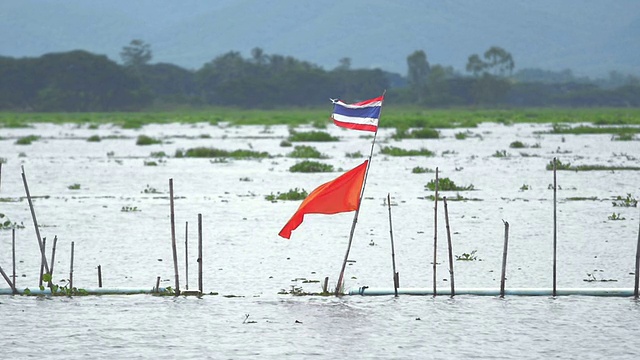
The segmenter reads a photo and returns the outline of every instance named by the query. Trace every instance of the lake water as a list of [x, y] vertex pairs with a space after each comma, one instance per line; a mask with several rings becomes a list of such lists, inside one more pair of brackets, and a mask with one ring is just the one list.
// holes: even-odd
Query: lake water
[[[325, 130], [341, 138], [339, 142], [307, 143], [330, 157], [324, 161], [340, 170], [333, 173], [289, 173], [288, 168], [301, 160], [284, 156], [293, 149], [279, 145], [288, 135], [287, 126], [148, 125], [137, 131], [108, 126], [92, 129], [85, 126], [39, 124], [27, 129], [0, 129], [0, 155], [3, 159], [0, 212], [26, 227], [16, 231], [17, 287], [37, 288], [40, 263], [36, 237], [20, 173], [24, 166], [42, 237], [46, 237], [48, 255], [54, 235], [58, 239], [53, 281], [62, 285], [68, 279], [71, 241], [75, 241], [74, 285], [83, 288], [97, 288], [97, 266], [101, 264], [104, 287], [151, 289], [160, 275], [162, 286], [174, 286], [169, 207], [169, 179], [173, 178], [181, 288], [185, 288], [185, 222], [189, 224], [189, 289], [197, 288], [197, 214], [203, 214], [204, 293], [219, 293], [202, 297], [158, 297], [147, 295], [71, 297], [0, 297], [2, 358], [95, 358], [333, 358], [341, 356], [360, 358], [594, 358], [637, 359], [640, 348], [634, 339], [640, 330], [640, 304], [628, 298], [562, 297], [427, 297], [295, 296], [280, 293], [296, 289], [317, 293], [325, 276], [335, 287], [354, 214], [309, 215], [288, 241], [276, 235], [297, 208], [300, 201], [271, 203], [263, 197], [299, 187], [309, 191], [364, 161], [345, 156], [346, 152], [369, 153], [371, 139], [364, 133], [329, 127]], [[553, 157], [577, 165], [640, 166], [639, 141], [612, 141], [610, 135], [549, 135], [550, 125], [515, 125], [485, 124], [469, 130], [467, 140], [457, 140], [453, 135], [466, 129], [443, 129], [440, 139], [392, 141], [393, 130], [380, 129], [345, 278], [347, 288], [392, 286], [388, 209], [384, 198], [390, 193], [397, 269], [402, 287], [432, 287], [433, 205], [424, 186], [435, 174], [412, 174], [413, 167], [440, 168], [440, 176], [477, 189], [459, 194], [478, 201], [450, 201], [448, 205], [454, 255], [475, 252], [476, 261], [454, 261], [456, 287], [499, 287], [505, 220], [510, 223], [507, 287], [551, 287], [553, 248], [553, 175], [544, 168]], [[632, 287], [639, 219], [637, 207], [613, 207], [613, 197], [640, 194], [639, 171], [558, 172], [558, 287]], [[266, 151], [275, 158], [218, 162], [208, 159], [174, 158], [175, 150], [201, 146]], [[449, 288], [443, 203], [439, 204], [438, 288]], [[433, 150], [435, 157], [394, 157], [378, 154], [381, 146]], [[11, 231], [0, 230], [0, 266], [11, 273]], [[163, 144], [137, 147], [135, 138], [142, 134], [161, 139]], [[43, 137], [29, 145], [15, 145], [16, 138], [33, 134]], [[155, 166], [145, 166], [160, 150], [169, 155]], [[508, 148], [516, 139], [530, 146], [522, 149]], [[102, 142], [86, 142], [91, 134], [103, 137]], [[503, 149], [509, 157], [492, 156]], [[626, 220], [608, 220], [613, 213]], [[138, 211], [121, 211], [125, 206]]]

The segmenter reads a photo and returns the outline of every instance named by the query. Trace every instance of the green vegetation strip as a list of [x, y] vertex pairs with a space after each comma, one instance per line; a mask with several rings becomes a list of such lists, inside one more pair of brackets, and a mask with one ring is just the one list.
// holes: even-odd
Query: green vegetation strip
[[623, 134], [627, 135], [640, 133], [640, 127], [632, 127], [624, 126], [620, 127], [602, 126], [595, 127], [591, 126], [582, 126], [570, 127], [564, 124], [553, 124], [552, 129], [549, 133], [552, 134], [574, 134], [578, 135], [583, 134], [614, 134], [619, 135]]
[[[270, 110], [254, 110], [222, 107], [181, 109], [177, 111], [149, 112], [72, 113], [38, 113], [0, 112], [0, 127], [11, 128], [22, 128], [38, 123], [46, 123], [61, 124], [66, 123], [87, 124], [91, 127], [101, 124], [112, 124], [126, 128], [138, 128], [147, 124], [160, 124], [179, 123], [183, 124], [206, 123], [214, 125], [224, 122], [234, 125], [293, 125], [312, 124], [319, 119], [327, 118], [333, 109], [328, 102], [327, 107], [307, 108], [285, 108]], [[414, 128], [441, 128], [474, 127], [481, 123], [492, 122], [509, 124], [516, 123], [590, 123], [596, 125], [640, 125], [640, 108], [541, 109], [511, 109], [507, 110], [463, 108], [457, 109], [429, 109], [421, 107], [395, 105], [390, 100], [385, 102], [385, 110], [380, 122], [380, 127], [405, 129]]]
[[199, 158], [231, 158], [240, 159], [263, 158], [267, 158], [271, 156], [266, 152], [260, 152], [240, 149], [232, 151], [223, 150], [214, 148], [198, 147], [196, 148], [192, 148], [185, 151], [180, 149], [176, 151], [175, 157], [178, 158], [188, 157]]
[[[563, 163], [557, 160], [556, 170], [573, 171], [635, 171], [640, 170], [640, 167], [636, 166], [616, 166], [594, 165], [579, 165], [575, 166], [568, 163]], [[546, 170], [553, 170], [553, 161], [550, 161], [546, 166]]]

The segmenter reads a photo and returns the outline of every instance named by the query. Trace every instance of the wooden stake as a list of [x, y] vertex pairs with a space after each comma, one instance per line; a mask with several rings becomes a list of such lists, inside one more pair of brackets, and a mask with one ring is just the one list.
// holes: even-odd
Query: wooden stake
[[509, 229], [509, 223], [503, 220], [504, 226], [505, 226], [504, 235], [503, 259], [502, 264], [502, 268], [500, 288], [500, 297], [504, 299], [505, 287], [506, 272], [507, 256], [508, 245]]
[[[43, 282], [44, 267], [44, 263], [43, 259], [41, 259], [41, 263], [39, 277], [39, 281], [38, 286], [41, 287]], [[43, 250], [46, 250], [46, 238], [47, 237], [43, 238]]]
[[102, 278], [101, 265], [98, 265], [97, 269], [98, 271], [98, 287], [101, 288], [102, 288]]
[[639, 227], [636, 256], [635, 271], [634, 293], [634, 297], [637, 301], [639, 296], [640, 263], [640, 220], [639, 223]]
[[175, 295], [178, 296], [180, 292], [179, 287], [179, 283], [177, 251], [175, 228], [174, 198], [173, 185], [173, 178], [169, 179], [170, 195], [170, 208], [171, 230], [171, 235], [173, 255], [174, 266], [175, 282]]
[[389, 217], [390, 234], [391, 244], [391, 249], [393, 277], [394, 289], [395, 295], [397, 298], [398, 294], [398, 291], [397, 274], [396, 270], [395, 257], [394, 242], [392, 226], [391, 205], [390, 195], [388, 192], [387, 198]]
[[72, 240], [71, 247], [71, 258], [70, 265], [69, 284], [69, 288], [72, 292], [73, 290], [73, 274], [74, 254], [74, 243]]
[[201, 294], [203, 293], [203, 276], [202, 247], [202, 214], [198, 214], [198, 288]]
[[188, 222], [186, 222], [185, 225], [185, 287], [187, 291], [189, 289], [188, 270], [189, 269], [188, 264]]
[[12, 228], [12, 265], [13, 271], [12, 273], [14, 288], [17, 286], [16, 283], [17, 282], [16, 269], [15, 249], [15, 228], [16, 227]]
[[51, 263], [50, 274], [52, 280], [53, 278], [54, 269], [55, 261], [55, 257], [57, 241], [57, 234], [54, 238], [52, 249], [51, 258]]
[[452, 245], [451, 235], [449, 222], [447, 201], [445, 196], [443, 199], [445, 214], [445, 219], [447, 235], [448, 243], [448, 250], [450, 279], [451, 293], [451, 297], [455, 296], [454, 268], [453, 262]]
[[160, 276], [157, 276], [155, 290], [155, 292], [159, 292]]
[[433, 296], [435, 297], [437, 293], [437, 271], [436, 267], [437, 261], [437, 227], [438, 221], [437, 223], [438, 218], [437, 214], [438, 194], [439, 185], [438, 174], [439, 169], [436, 166], [435, 179], [435, 190], [434, 213], [434, 242], [433, 265]]
[[[24, 166], [22, 166], [22, 177], [24, 186], [31, 213], [38, 242], [44, 267], [47, 273], [50, 273], [48, 264], [46, 258], [44, 247], [40, 234], [38, 225], [32, 200], [30, 194], [26, 178], [26, 175], [24, 171]], [[50, 280], [48, 286], [50, 287], [52, 286], [52, 282]]]
[[329, 293], [328, 292], [328, 283], [329, 277], [325, 277], [322, 289], [323, 294]]
[[553, 188], [553, 285], [552, 296], [556, 297], [557, 293], [556, 285], [557, 261], [557, 207], [556, 203], [557, 199], [557, 179], [556, 175], [557, 165], [557, 160], [555, 157], [553, 160], [553, 179], [554, 183]]

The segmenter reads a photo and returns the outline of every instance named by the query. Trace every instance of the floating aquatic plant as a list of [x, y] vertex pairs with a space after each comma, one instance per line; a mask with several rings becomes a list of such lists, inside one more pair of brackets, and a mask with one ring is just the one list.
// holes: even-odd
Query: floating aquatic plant
[[[455, 184], [452, 180], [447, 177], [438, 179], [438, 191], [465, 191], [474, 190], [474, 185], [463, 186], [459, 186]], [[435, 180], [431, 180], [425, 186], [428, 190], [435, 191]]]
[[434, 173], [435, 171], [435, 170], [418, 166], [412, 169], [412, 173], [416, 174], [429, 173]]
[[185, 151], [181, 150], [176, 150], [175, 157], [178, 158], [188, 157], [201, 158], [231, 158], [240, 159], [263, 158], [267, 158], [271, 156], [266, 152], [260, 152], [249, 150], [240, 149], [232, 151], [229, 151], [220, 149], [203, 147], [198, 147], [196, 148], [192, 148]]
[[633, 197], [629, 192], [624, 199], [622, 196], [618, 195], [612, 203], [614, 207], [637, 207], [638, 201], [638, 200]]
[[615, 211], [613, 214], [608, 216], [608, 220], [614, 220], [612, 221], [621, 220], [626, 220], [626, 218], [620, 216], [620, 215], [618, 212], [616, 215]]
[[91, 136], [86, 140], [89, 142], [100, 142], [101, 140], [100, 136], [97, 135], [93, 135]]
[[31, 143], [40, 139], [40, 136], [34, 135], [27, 135], [29, 136], [22, 137], [17, 140], [16, 140], [15, 144], [20, 145], [28, 145], [33, 144]]
[[301, 132], [291, 131], [288, 140], [291, 142], [328, 142], [339, 141], [339, 138], [333, 136], [328, 133], [320, 131]]
[[351, 153], [347, 153], [344, 155], [348, 158], [362, 158], [363, 156], [363, 155], [360, 151], [356, 151], [356, 152]]
[[295, 146], [293, 151], [286, 155], [289, 157], [296, 158], [310, 158], [325, 159], [329, 157], [321, 153], [318, 150], [311, 146], [303, 145]]
[[498, 150], [491, 156], [499, 158], [504, 158], [509, 157], [509, 154], [505, 151], [507, 150]]
[[476, 254], [477, 250], [474, 250], [469, 253], [464, 253], [460, 255], [455, 255], [455, 259], [458, 261], [474, 261], [478, 260]]
[[509, 147], [512, 148], [526, 148], [527, 146], [523, 142], [519, 141], [515, 141], [511, 143], [510, 143]]
[[68, 188], [70, 190], [80, 190], [81, 186], [80, 184], [76, 183], [75, 184], [69, 185]]
[[150, 137], [146, 135], [139, 135], [136, 142], [136, 145], [143, 146], [149, 145], [158, 144], [162, 143], [161, 140]]
[[417, 150], [408, 150], [396, 147], [390, 146], [386, 146], [381, 149], [379, 153], [391, 156], [434, 156], [433, 152], [429, 150], [424, 148]]
[[289, 170], [291, 172], [302, 172], [306, 173], [319, 172], [333, 172], [335, 168], [331, 165], [313, 161], [303, 161], [290, 167]]
[[265, 196], [265, 199], [272, 202], [276, 202], [278, 200], [286, 200], [284, 201], [293, 200], [302, 200], [306, 198], [309, 194], [303, 189], [294, 188], [296, 189], [290, 189], [287, 193], [282, 193], [278, 192], [275, 196], [273, 193]]

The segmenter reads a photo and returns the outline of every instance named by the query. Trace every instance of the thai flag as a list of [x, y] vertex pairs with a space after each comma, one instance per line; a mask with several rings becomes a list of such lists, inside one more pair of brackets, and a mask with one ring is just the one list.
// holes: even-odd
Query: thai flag
[[347, 104], [340, 100], [331, 99], [334, 105], [334, 110], [331, 117], [335, 125], [342, 127], [358, 130], [376, 132], [378, 127], [378, 123], [381, 111], [384, 95], [376, 98], [371, 99], [352, 104]]

